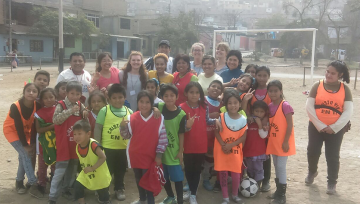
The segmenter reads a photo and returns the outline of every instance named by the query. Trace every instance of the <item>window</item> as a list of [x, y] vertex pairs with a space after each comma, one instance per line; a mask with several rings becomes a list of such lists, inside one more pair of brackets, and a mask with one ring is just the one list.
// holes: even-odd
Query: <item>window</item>
[[96, 27], [99, 28], [99, 15], [91, 14], [87, 14], [86, 13], [87, 17], [88, 20], [93, 22]]
[[75, 48], [75, 38], [72, 36], [64, 36], [64, 47], [67, 48]]
[[43, 52], [43, 41], [41, 40], [30, 40], [30, 52]]
[[120, 29], [128, 29], [129, 31], [130, 27], [130, 19], [120, 18]]

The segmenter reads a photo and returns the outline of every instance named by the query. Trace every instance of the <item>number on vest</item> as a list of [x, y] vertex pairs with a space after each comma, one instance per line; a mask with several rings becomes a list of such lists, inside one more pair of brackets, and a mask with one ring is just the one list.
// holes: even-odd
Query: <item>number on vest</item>
[[48, 147], [51, 148], [55, 147], [56, 148], [54, 145], [56, 141], [56, 138], [54, 138], [51, 140], [50, 138], [51, 134], [52, 136], [51, 131], [47, 131], [46, 133], [45, 131], [45, 137], [48, 142]]

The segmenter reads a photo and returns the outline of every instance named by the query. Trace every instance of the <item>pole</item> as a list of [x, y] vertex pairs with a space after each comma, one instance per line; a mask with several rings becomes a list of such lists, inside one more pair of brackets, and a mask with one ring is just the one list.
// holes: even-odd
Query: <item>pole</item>
[[314, 66], [315, 51], [316, 35], [316, 30], [313, 30], [313, 34], [312, 45], [312, 50], [311, 65], [311, 84], [313, 84], [313, 80]]
[[305, 71], [306, 67], [304, 65], [304, 69], [303, 82], [303, 87], [307, 86], [305, 84]]
[[59, 65], [58, 70], [60, 74], [63, 70], [64, 62], [63, 63], [64, 56], [63, 39], [63, 4], [62, 0], [59, 0]]
[[216, 45], [216, 33], [217, 33], [214, 29], [213, 43], [213, 56], [215, 59]]
[[[12, 7], [12, 0], [9, 0], [9, 41], [8, 39], [9, 47], [9, 53], [12, 52], [12, 11], [11, 13]], [[12, 58], [10, 58], [10, 59], [11, 73], [12, 71]]]
[[[354, 91], [356, 88], [357, 78], [358, 68], [356, 68], [355, 72], [356, 70], [355, 74], [355, 78], [354, 87]], [[360, 68], [360, 64], [359, 62], [359, 66]]]
[[336, 49], [336, 53], [335, 51], [336, 55], [336, 60], [339, 60], [339, 45], [340, 33], [340, 29], [341, 29], [339, 25], [337, 28], [335, 28], [337, 32], [337, 36]]

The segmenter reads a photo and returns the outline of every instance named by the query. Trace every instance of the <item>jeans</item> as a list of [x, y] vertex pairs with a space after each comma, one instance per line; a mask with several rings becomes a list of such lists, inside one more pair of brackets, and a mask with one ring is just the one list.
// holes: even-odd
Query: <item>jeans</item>
[[286, 184], [287, 180], [286, 173], [286, 167], [288, 156], [282, 156], [272, 155], [273, 159], [273, 161], [275, 169], [276, 178], [278, 178], [280, 184]]
[[55, 166], [55, 172], [52, 180], [50, 189], [49, 200], [56, 201], [58, 197], [59, 197], [63, 190], [66, 190], [72, 186], [76, 178], [77, 168], [79, 159], [69, 159], [71, 160], [57, 162]]
[[243, 159], [245, 160], [247, 167], [247, 173], [249, 177], [254, 179], [256, 181], [262, 181], [264, 178], [264, 174], [263, 161], [252, 161], [254, 160], [250, 157], [247, 157]]
[[307, 150], [308, 164], [309, 173], [313, 174], [317, 172], [319, 158], [321, 154], [321, 150], [324, 142], [325, 142], [325, 155], [327, 163], [328, 183], [331, 184], [336, 184], [337, 182], [339, 170], [340, 162], [339, 163], [340, 155], [340, 150], [343, 137], [344, 133], [345, 133], [343, 129], [335, 134], [320, 133], [315, 127], [312, 122], [309, 122], [308, 130], [309, 138]]
[[20, 141], [19, 140], [10, 143], [18, 153], [19, 154], [18, 158], [19, 162], [17, 173], [16, 181], [23, 181], [25, 178], [25, 173], [28, 178], [28, 182], [32, 185], [36, 184], [37, 180], [35, 176], [34, 170], [32, 166], [32, 163], [31, 158], [29, 154], [25, 149]]

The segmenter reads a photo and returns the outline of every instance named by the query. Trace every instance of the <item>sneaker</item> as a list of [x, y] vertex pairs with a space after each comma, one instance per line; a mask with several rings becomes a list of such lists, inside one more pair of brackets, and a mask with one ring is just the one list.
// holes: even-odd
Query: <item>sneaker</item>
[[262, 192], [266, 192], [270, 191], [271, 186], [270, 185], [269, 181], [265, 182], [263, 180], [262, 185], [260, 191]]
[[103, 204], [111, 204], [111, 201], [101, 201], [98, 203]]
[[189, 190], [188, 192], [184, 192], [183, 197], [184, 202], [185, 201], [189, 200], [191, 193]]
[[147, 204], [147, 201], [143, 201], [137, 200], [139, 201], [135, 201], [130, 204]]
[[56, 204], [56, 201], [49, 200], [48, 203], [49, 204]]
[[216, 181], [214, 187], [213, 188], [213, 192], [217, 193], [218, 192], [222, 191], [221, 190], [220, 182]]
[[20, 194], [25, 194], [27, 190], [24, 185], [23, 182], [24, 181], [16, 181], [15, 185], [17, 193]]
[[62, 195], [63, 197], [70, 201], [73, 201], [74, 199], [74, 198], [72, 194], [69, 190], [67, 190], [63, 192]]
[[25, 185], [26, 189], [30, 189], [31, 185], [28, 181]]
[[223, 200], [221, 204], [229, 204], [230, 203], [229, 198], [223, 198]]
[[183, 188], [184, 193], [185, 192], [189, 191], [189, 186], [187, 182]]
[[206, 190], [211, 191], [212, 191], [214, 187], [212, 186], [209, 180], [203, 180], [203, 186]]
[[336, 192], [336, 184], [328, 184], [326, 193], [330, 195], [334, 195]]
[[40, 199], [44, 198], [44, 194], [43, 193], [39, 191], [39, 188], [37, 184], [34, 184], [33, 186], [32, 184], [29, 190], [29, 194], [34, 197]]
[[196, 195], [191, 195], [189, 201], [190, 204], [198, 204], [196, 199]]
[[307, 185], [311, 185], [314, 181], [315, 178], [318, 174], [318, 172], [313, 173], [313, 174], [309, 172], [307, 177], [305, 178], [305, 182]]
[[244, 203], [240, 197], [237, 196], [239, 195], [234, 196], [233, 194], [232, 196], [232, 200], [237, 203]]
[[123, 189], [115, 191], [116, 197], [119, 201], [124, 201], [126, 198], [125, 194], [125, 190]]
[[177, 204], [177, 202], [175, 198], [173, 197], [167, 197], [159, 204]]

